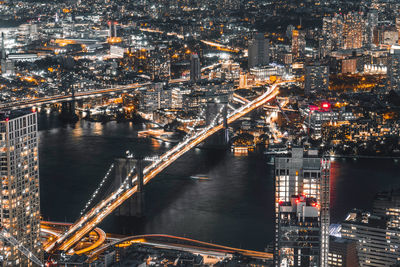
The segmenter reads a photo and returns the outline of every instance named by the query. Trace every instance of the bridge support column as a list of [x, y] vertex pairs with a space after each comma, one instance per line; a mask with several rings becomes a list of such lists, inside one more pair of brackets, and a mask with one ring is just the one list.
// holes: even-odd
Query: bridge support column
[[228, 106], [225, 102], [224, 106], [222, 116], [223, 114], [223, 145], [228, 146], [229, 144], [229, 138], [228, 121]]
[[78, 116], [76, 115], [75, 108], [75, 102], [73, 99], [72, 101], [64, 102], [62, 104], [60, 119], [67, 122], [75, 122], [78, 120]]
[[131, 169], [135, 168], [135, 172], [139, 178], [134, 183], [131, 178], [135, 175], [131, 175], [128, 185], [130, 187], [138, 186], [136, 194], [123, 203], [115, 212], [117, 216], [140, 217], [144, 217], [144, 207], [145, 207], [143, 183], [143, 159], [124, 158], [122, 159], [117, 159], [116, 163], [114, 187], [115, 189], [119, 187], [124, 181], [129, 174]]
[[204, 148], [227, 149], [229, 144], [229, 139], [228, 124], [227, 115], [228, 109], [226, 101], [222, 103], [212, 102], [208, 102], [206, 110], [206, 124], [208, 125], [215, 119], [216, 115], [220, 112], [223, 119], [223, 129], [217, 133], [206, 140], [203, 146]]
[[137, 192], [135, 197], [136, 205], [136, 217], [143, 217], [145, 212], [145, 205], [144, 192], [144, 188], [143, 177], [144, 179], [143, 170], [143, 159], [138, 159], [136, 163], [136, 172], [138, 177], [137, 184]]

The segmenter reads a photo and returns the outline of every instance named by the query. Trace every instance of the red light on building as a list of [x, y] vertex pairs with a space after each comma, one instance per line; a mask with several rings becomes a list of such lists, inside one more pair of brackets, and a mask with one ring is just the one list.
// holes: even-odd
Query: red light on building
[[310, 111], [314, 111], [319, 110], [319, 107], [314, 105], [310, 105], [309, 107]]
[[322, 109], [326, 110], [330, 109], [331, 105], [329, 102], [323, 102], [321, 105]]

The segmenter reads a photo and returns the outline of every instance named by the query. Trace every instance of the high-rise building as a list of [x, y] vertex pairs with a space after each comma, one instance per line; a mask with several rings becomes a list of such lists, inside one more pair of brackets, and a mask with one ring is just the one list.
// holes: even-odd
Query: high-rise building
[[331, 237], [330, 238], [328, 258], [328, 266], [331, 267], [339, 266], [344, 267], [348, 267], [359, 266], [357, 252], [357, 243], [353, 240], [346, 239], [338, 237]]
[[368, 47], [369, 47], [373, 44], [374, 38], [374, 33], [375, 29], [378, 24], [379, 21], [378, 14], [377, 10], [372, 10], [367, 14], [366, 25], [366, 40], [365, 40]]
[[364, 19], [362, 13], [351, 12], [344, 15], [340, 14], [336, 14], [331, 17], [323, 17], [322, 35], [320, 39], [320, 53], [322, 58], [327, 56], [332, 51], [340, 49], [357, 49], [363, 47], [363, 43], [370, 44], [372, 41], [373, 35], [373, 31], [378, 22], [378, 18], [376, 13], [372, 12], [368, 16], [366, 22]]
[[400, 190], [393, 190], [389, 192], [382, 192], [376, 195], [373, 204], [373, 214], [380, 216], [384, 216], [387, 217], [387, 226], [391, 228], [395, 228], [400, 229]]
[[248, 50], [248, 65], [249, 69], [257, 66], [261, 66], [268, 65], [269, 63], [269, 42], [267, 38], [266, 40], [264, 36], [262, 33], [258, 33], [249, 45]]
[[15, 69], [14, 62], [11, 60], [7, 58], [5, 48], [4, 41], [5, 43], [5, 36], [3, 32], [1, 34], [1, 52], [0, 63], [1, 73], [3, 77], [6, 76], [14, 75], [15, 73]]
[[319, 157], [317, 150], [309, 150], [306, 154], [303, 148], [292, 148], [289, 155], [275, 158], [275, 228], [274, 251], [274, 266], [327, 266], [328, 253], [329, 247], [329, 194], [330, 164], [329, 160]]
[[198, 54], [193, 54], [191, 55], [190, 68], [190, 80], [193, 82], [195, 82], [201, 79], [201, 69], [200, 60]]
[[140, 99], [140, 109], [144, 112], [150, 113], [158, 109], [162, 109], [171, 108], [172, 106], [172, 89], [168, 88], [163, 88], [163, 84], [161, 83], [155, 83], [153, 87], [146, 90], [142, 92], [142, 95]]
[[[40, 258], [42, 253], [42, 247], [40, 241], [40, 212], [38, 151], [37, 114], [30, 111], [13, 111], [6, 113], [0, 113], [0, 133], [1, 191], [0, 205], [1, 205], [0, 222], [3, 227], [26, 248]], [[0, 254], [4, 256], [4, 264], [7, 266], [33, 266], [31, 262], [15, 247], [10, 246], [10, 244], [1, 240], [0, 243]]]
[[310, 65], [306, 66], [305, 83], [305, 94], [308, 95], [313, 92], [316, 92], [327, 91], [329, 87], [329, 67], [324, 65], [316, 64], [312, 64], [314, 65]]
[[293, 30], [292, 35], [292, 51], [293, 57], [297, 59], [299, 58], [303, 58], [305, 54], [306, 43], [305, 36], [305, 32], [301, 30]]
[[343, 48], [346, 49], [357, 49], [362, 47], [363, 46], [363, 42], [365, 22], [362, 16], [362, 14], [353, 12], [354, 13], [349, 13], [344, 15], [343, 36], [344, 39], [343, 44]]
[[388, 81], [388, 86], [389, 90], [393, 90], [397, 92], [400, 92], [400, 49], [392, 49], [390, 55], [389, 55], [387, 71]]
[[399, 264], [400, 246], [400, 230], [395, 228], [388, 227], [387, 216], [382, 216], [374, 215], [368, 212], [362, 212], [358, 210], [355, 210], [350, 213], [342, 223], [342, 228], [341, 233], [343, 238], [353, 240], [357, 242], [357, 252], [360, 267], [375, 266], [394, 266], [395, 264]]

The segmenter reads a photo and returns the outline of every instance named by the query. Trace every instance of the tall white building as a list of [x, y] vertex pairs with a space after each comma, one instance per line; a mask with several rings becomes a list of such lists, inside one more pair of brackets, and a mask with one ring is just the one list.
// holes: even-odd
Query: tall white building
[[[37, 114], [30, 111], [12, 111], [12, 112], [0, 114], [0, 171], [1, 179], [0, 202], [0, 224], [3, 227], [26, 248], [40, 258], [42, 253], [42, 247], [40, 241], [40, 209], [39, 186], [38, 134], [37, 123]], [[0, 243], [0, 254], [4, 257], [3, 261], [5, 266], [33, 266], [31, 262], [21, 253], [14, 247], [10, 246], [10, 244], [1, 240]]]

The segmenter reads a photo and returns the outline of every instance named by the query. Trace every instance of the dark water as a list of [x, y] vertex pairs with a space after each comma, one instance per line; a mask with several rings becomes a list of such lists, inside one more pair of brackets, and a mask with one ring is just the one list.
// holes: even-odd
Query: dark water
[[[228, 152], [194, 149], [182, 157], [146, 186], [146, 215], [145, 219], [125, 222], [123, 229], [117, 219], [112, 216], [101, 225], [108, 232], [120, 233], [124, 230], [135, 234], [150, 233], [162, 233], [190, 237], [200, 240], [239, 247], [262, 250], [273, 240], [273, 166], [267, 164], [262, 154], [253, 154], [247, 157], [236, 157]], [[153, 140], [136, 137], [137, 126], [127, 123], [119, 123], [111, 122], [104, 125], [82, 121], [73, 126], [60, 123], [56, 116], [40, 115], [40, 168], [42, 211], [44, 218], [56, 221], [74, 221], [106, 172], [114, 158], [123, 156], [128, 149], [136, 154], [149, 155], [160, 154], [170, 148]], [[340, 221], [350, 209], [355, 207], [369, 209], [375, 192], [400, 186], [400, 165], [390, 160], [336, 160], [332, 167], [332, 222]], [[211, 180], [207, 181], [195, 181], [188, 177], [196, 174], [207, 174]]]

